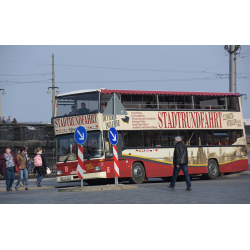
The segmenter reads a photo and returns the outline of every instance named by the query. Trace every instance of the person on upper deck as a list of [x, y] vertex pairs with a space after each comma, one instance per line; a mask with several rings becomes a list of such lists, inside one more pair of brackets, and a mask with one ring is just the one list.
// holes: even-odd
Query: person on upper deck
[[75, 115], [76, 113], [74, 104], [72, 107], [71, 105], [71, 112], [69, 112], [69, 115]]
[[81, 103], [81, 107], [82, 108], [78, 109], [77, 113], [80, 114], [88, 114], [89, 112], [89, 111], [86, 107], [84, 102]]

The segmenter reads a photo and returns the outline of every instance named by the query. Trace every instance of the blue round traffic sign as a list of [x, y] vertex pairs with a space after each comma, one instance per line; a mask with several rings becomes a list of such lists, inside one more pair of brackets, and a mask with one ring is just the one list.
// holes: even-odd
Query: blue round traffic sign
[[118, 135], [117, 130], [113, 127], [112, 126], [109, 130], [109, 140], [112, 145], [116, 145], [118, 141]]
[[82, 126], [78, 126], [75, 131], [74, 136], [75, 140], [78, 144], [82, 144], [86, 141], [87, 137], [87, 133], [86, 129]]

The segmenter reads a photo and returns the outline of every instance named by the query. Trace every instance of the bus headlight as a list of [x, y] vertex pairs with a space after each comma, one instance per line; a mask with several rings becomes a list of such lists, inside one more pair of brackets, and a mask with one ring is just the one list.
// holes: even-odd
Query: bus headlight
[[101, 166], [95, 166], [94, 169], [96, 171], [101, 171]]
[[58, 170], [57, 173], [57, 175], [62, 175], [62, 170]]

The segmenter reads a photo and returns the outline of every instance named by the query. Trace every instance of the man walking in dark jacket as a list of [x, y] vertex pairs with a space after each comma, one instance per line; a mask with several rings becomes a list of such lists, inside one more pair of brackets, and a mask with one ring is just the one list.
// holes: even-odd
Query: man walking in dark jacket
[[167, 187], [173, 190], [174, 190], [175, 183], [180, 170], [182, 170], [185, 176], [187, 186], [186, 190], [189, 191], [191, 190], [191, 184], [190, 177], [188, 171], [188, 155], [187, 148], [182, 142], [182, 140], [180, 136], [177, 136], [175, 139], [175, 146], [173, 163], [174, 167], [173, 175], [171, 180], [171, 184], [167, 185]]

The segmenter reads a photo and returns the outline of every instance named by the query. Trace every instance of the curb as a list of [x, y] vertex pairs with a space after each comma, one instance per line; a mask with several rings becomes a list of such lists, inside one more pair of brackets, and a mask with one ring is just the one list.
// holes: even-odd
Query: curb
[[245, 171], [234, 174], [226, 175], [221, 176], [220, 178], [230, 178], [237, 177], [243, 175], [250, 175], [250, 171], [248, 170], [249, 171]]
[[99, 191], [110, 190], [114, 190], [131, 189], [138, 188], [138, 186], [124, 185], [121, 184], [117, 186], [113, 185], [101, 186], [89, 186], [79, 187], [75, 187], [59, 188], [59, 192], [73, 192], [90, 191]]
[[[18, 187], [20, 188], [17, 188], [20, 190], [16, 191], [15, 188], [14, 186], [14, 189], [12, 186], [13, 191], [12, 192], [27, 191], [33, 190], [37, 190], [40, 189], [38, 190], [45, 189], [54, 189], [59, 187], [41, 187], [29, 188], [29, 190], [25, 190], [24, 186], [23, 188]], [[0, 192], [7, 192], [7, 190], [0, 190]]]
[[[78, 186], [78, 187], [40, 187], [29, 188], [29, 190], [27, 191], [34, 190], [53, 189], [59, 189], [59, 192], [71, 192], [90, 191], [97, 191], [108, 190], [112, 190], [131, 189], [138, 188], [138, 186], [124, 185], [124, 186], [121, 184], [117, 186], [113, 185], [101, 186], [86, 186], [82, 187], [82, 188]], [[12, 193], [13, 192], [26, 191], [24, 187], [20, 188], [20, 186], [18, 191], [15, 191], [17, 190], [13, 189]], [[0, 190], [0, 192], [7, 192], [7, 190]]]

